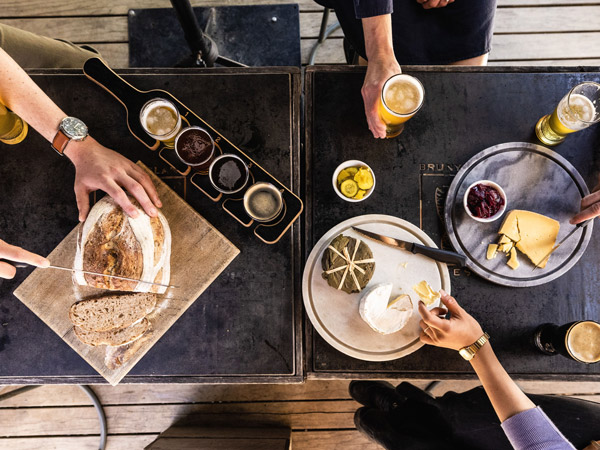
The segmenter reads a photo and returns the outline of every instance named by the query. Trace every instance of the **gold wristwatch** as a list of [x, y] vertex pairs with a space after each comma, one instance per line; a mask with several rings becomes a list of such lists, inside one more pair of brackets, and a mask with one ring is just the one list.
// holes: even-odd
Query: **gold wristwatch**
[[468, 346], [464, 347], [459, 350], [459, 354], [466, 360], [469, 361], [475, 356], [478, 351], [490, 338], [489, 334], [485, 333], [476, 341], [472, 344]]

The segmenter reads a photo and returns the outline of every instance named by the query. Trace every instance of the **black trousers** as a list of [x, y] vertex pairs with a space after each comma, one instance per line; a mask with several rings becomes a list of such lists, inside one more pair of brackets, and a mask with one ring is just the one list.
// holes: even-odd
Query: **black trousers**
[[[473, 449], [510, 450], [512, 447], [502, 429], [498, 418], [483, 388], [479, 387], [460, 394], [450, 392], [439, 398], [434, 398], [412, 385], [405, 382], [396, 387], [398, 406], [393, 412], [386, 412], [364, 408], [361, 414], [357, 414], [357, 427], [368, 434], [385, 448], [389, 450], [453, 449], [468, 450]], [[571, 443], [577, 448], [584, 448], [593, 440], [600, 439], [600, 404], [588, 401], [565, 397], [542, 395], [527, 395], [531, 400], [542, 409]]]

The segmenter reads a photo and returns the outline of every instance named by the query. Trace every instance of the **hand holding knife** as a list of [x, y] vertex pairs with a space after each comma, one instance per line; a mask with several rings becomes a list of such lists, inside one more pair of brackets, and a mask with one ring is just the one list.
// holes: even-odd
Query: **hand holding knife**
[[426, 246], [424, 245], [389, 237], [355, 227], [351, 228], [363, 236], [383, 244], [410, 252], [414, 254], [420, 254], [440, 262], [457, 265], [460, 267], [465, 267], [466, 263], [466, 257], [457, 253]]

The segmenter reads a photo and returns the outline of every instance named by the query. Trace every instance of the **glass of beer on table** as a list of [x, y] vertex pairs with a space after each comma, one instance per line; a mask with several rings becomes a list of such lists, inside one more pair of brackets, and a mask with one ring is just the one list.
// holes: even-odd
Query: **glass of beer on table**
[[561, 326], [549, 323], [541, 325], [535, 330], [533, 338], [535, 347], [542, 352], [549, 355], [554, 355], [559, 354], [579, 362], [590, 364], [595, 363], [600, 361], [600, 323], [589, 320], [572, 322]]
[[148, 135], [157, 140], [162, 142], [165, 147], [170, 148], [174, 148], [175, 139], [181, 128], [181, 117], [176, 107], [171, 101], [161, 98], [156, 98], [147, 102], [142, 108], [140, 114], [140, 121], [144, 129]]
[[564, 141], [565, 137], [569, 134], [586, 128], [595, 123], [600, 122], [600, 84], [595, 82], [584, 82], [573, 87], [567, 95], [561, 100], [552, 114], [542, 117], [537, 123], [535, 128], [536, 134], [540, 141], [547, 145], [556, 145]]
[[27, 135], [28, 131], [28, 126], [26, 122], [22, 120], [19, 116], [8, 110], [4, 105], [0, 103], [0, 142], [12, 145], [17, 144], [23, 141]]
[[404, 128], [404, 123], [410, 119], [422, 106], [424, 99], [424, 89], [422, 84], [417, 78], [404, 74], [398, 74], [391, 77], [384, 83], [378, 107], [379, 114], [386, 126], [386, 138], [393, 138], [401, 134]]

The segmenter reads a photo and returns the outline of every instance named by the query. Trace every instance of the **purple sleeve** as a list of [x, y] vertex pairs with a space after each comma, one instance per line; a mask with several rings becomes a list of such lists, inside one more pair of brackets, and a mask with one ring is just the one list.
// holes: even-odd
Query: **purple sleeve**
[[575, 448], [566, 439], [542, 410], [540, 407], [535, 408], [523, 411], [505, 420], [501, 425], [505, 433], [512, 445], [516, 450], [574, 450]]
[[359, 19], [377, 16], [381, 15], [390, 14], [393, 12], [393, 0], [354, 0], [354, 6], [356, 18]]

